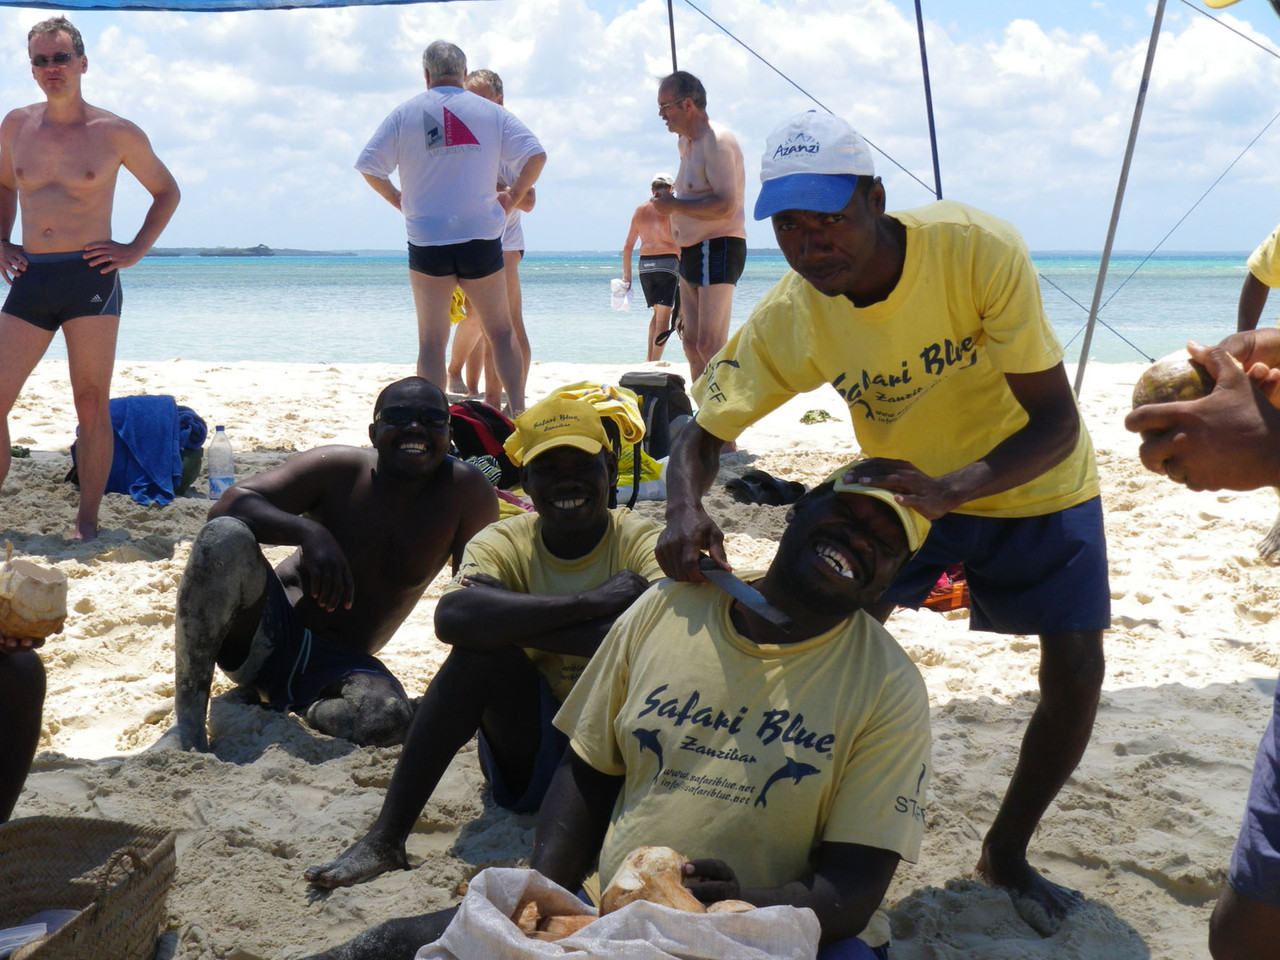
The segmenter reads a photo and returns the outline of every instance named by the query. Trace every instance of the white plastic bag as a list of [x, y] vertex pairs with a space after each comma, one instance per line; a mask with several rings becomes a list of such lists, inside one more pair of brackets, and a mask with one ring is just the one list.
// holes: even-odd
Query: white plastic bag
[[588, 925], [578, 932], [555, 943], [526, 938], [511, 918], [526, 902], [538, 902], [540, 913], [561, 915], [596, 914], [595, 909], [533, 870], [514, 868], [488, 868], [473, 879], [455, 917], [438, 942], [419, 949], [414, 960], [539, 960], [556, 957], [571, 960], [667, 960], [696, 957], [702, 960], [814, 960], [821, 932], [816, 916], [810, 909], [783, 906], [767, 907], [736, 914], [693, 914], [638, 900]]
[[616, 278], [611, 280], [611, 308], [617, 311], [627, 311], [631, 308], [632, 296], [632, 290], [623, 280]]

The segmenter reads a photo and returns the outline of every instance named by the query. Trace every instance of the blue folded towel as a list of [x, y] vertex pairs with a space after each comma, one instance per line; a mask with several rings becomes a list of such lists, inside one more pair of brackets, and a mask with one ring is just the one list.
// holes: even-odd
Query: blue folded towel
[[[106, 492], [125, 493], [138, 503], [167, 505], [173, 500], [182, 478], [181, 449], [202, 447], [207, 434], [207, 426], [202, 418], [188, 407], [178, 406], [172, 395], [134, 396], [110, 399], [109, 406], [115, 441], [112, 465], [106, 488]], [[72, 453], [75, 460], [75, 448], [73, 444]]]

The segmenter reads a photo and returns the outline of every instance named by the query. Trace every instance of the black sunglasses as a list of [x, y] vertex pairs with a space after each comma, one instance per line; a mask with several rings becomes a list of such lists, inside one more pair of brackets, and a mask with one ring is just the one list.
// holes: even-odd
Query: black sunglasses
[[71, 63], [75, 55], [64, 52], [60, 52], [51, 56], [37, 55], [30, 58], [31, 64], [37, 68], [43, 68], [52, 64], [58, 66], [65, 66]]
[[437, 408], [398, 406], [392, 406], [380, 410], [375, 417], [375, 422], [381, 422], [393, 426], [406, 426], [414, 422], [426, 427], [447, 427], [450, 423], [450, 413], [446, 410]]

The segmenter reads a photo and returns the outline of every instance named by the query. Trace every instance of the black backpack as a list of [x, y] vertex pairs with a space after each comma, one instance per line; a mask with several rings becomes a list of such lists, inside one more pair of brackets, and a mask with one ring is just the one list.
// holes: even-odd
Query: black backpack
[[643, 448], [656, 461], [668, 456], [674, 432], [670, 426], [681, 417], [691, 417], [693, 412], [691, 401], [685, 390], [685, 379], [677, 374], [658, 371], [638, 371], [624, 374], [619, 381], [619, 385], [634, 392], [640, 402], [640, 412], [645, 425], [645, 435], [642, 442]]

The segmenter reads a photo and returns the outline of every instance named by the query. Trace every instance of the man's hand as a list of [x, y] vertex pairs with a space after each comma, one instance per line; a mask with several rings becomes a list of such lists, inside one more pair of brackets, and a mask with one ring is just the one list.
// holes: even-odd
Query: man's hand
[[632, 570], [626, 569], [618, 572], [599, 586], [583, 593], [582, 598], [607, 610], [606, 616], [612, 613], [619, 613], [631, 606], [639, 596], [647, 590], [650, 584], [644, 577]]
[[668, 191], [657, 196], [651, 197], [649, 202], [656, 212], [663, 216], [669, 216], [677, 212], [679, 208], [679, 200]]
[[0, 635], [0, 653], [8, 653], [17, 651], [38, 649], [44, 645], [46, 638], [22, 638]]
[[704, 551], [726, 570], [732, 570], [724, 549], [724, 534], [698, 502], [686, 511], [669, 514], [667, 524], [658, 538], [655, 555], [664, 572], [674, 580], [700, 582], [707, 580], [698, 569], [699, 557]]
[[[1238, 335], [1211, 349], [1192, 343], [1188, 349], [1195, 360], [1203, 365], [1217, 383], [1212, 393], [1199, 400], [1147, 405], [1130, 412], [1125, 420], [1126, 429], [1148, 435], [1138, 452], [1146, 468], [1195, 490], [1247, 490], [1280, 484], [1280, 415], [1262, 391], [1280, 375], [1264, 363], [1255, 363], [1254, 349], [1242, 349], [1233, 341], [1253, 334]], [[1247, 376], [1232, 359], [1233, 353], [1246, 364]]]
[[847, 483], [858, 482], [892, 491], [897, 495], [898, 502], [915, 510], [930, 520], [935, 520], [950, 512], [962, 503], [963, 499], [950, 487], [945, 478], [934, 478], [924, 473], [907, 461], [884, 458], [870, 458], [856, 463], [845, 473], [843, 480]]
[[83, 256], [92, 267], [101, 267], [100, 273], [106, 274], [112, 271], [129, 267], [135, 264], [141, 259], [142, 255], [132, 244], [120, 244], [110, 240], [102, 240], [86, 244]]
[[331, 612], [339, 606], [350, 610], [354, 599], [354, 578], [345, 554], [331, 533], [317, 523], [301, 543], [301, 569], [310, 594], [322, 609]]
[[482, 572], [475, 572], [463, 576], [459, 583], [464, 587], [481, 587], [509, 591], [510, 589], [504, 582], [497, 578]]
[[705, 904], [710, 904], [724, 900], [734, 900], [740, 897], [740, 885], [732, 868], [726, 862], [716, 859], [699, 859], [690, 861], [684, 865], [684, 885], [700, 901]]
[[18, 275], [26, 269], [28, 262], [21, 247], [10, 242], [4, 240], [0, 245], [0, 271], [3, 275], [6, 282], [11, 285]]

